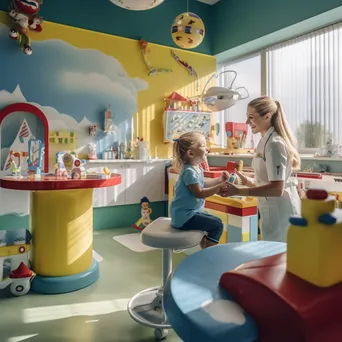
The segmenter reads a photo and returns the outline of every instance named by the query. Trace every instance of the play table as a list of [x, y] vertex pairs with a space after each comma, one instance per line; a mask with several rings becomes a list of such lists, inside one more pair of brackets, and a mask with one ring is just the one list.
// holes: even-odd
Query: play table
[[121, 174], [114, 174], [105, 179], [100, 176], [92, 175], [84, 179], [57, 178], [56, 176], [41, 176], [41, 179], [33, 179], [28, 177], [18, 178], [9, 176], [0, 179], [0, 186], [7, 189], [31, 191], [30, 212], [30, 228], [32, 235], [32, 247], [31, 268], [36, 274], [31, 285], [31, 290], [38, 293], [49, 294], [59, 294], [74, 291], [89, 286], [99, 278], [99, 264], [92, 258], [93, 244], [93, 188], [110, 187], [121, 184]]
[[252, 342], [258, 340], [258, 329], [254, 319], [244, 312], [237, 312], [239, 307], [228, 293], [218, 284], [222, 274], [233, 269], [246, 262], [285, 252], [286, 244], [281, 242], [255, 241], [251, 242], [235, 243], [224, 244], [209, 248], [191, 255], [182, 261], [169, 279], [164, 294], [164, 305], [169, 323], [181, 339], [186, 342], [218, 342], [227, 341]]

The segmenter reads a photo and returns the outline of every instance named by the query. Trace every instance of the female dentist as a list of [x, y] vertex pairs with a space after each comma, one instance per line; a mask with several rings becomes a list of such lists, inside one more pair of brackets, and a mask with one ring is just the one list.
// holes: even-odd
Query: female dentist
[[242, 184], [248, 187], [240, 188], [230, 184], [219, 192], [224, 197], [235, 195], [259, 197], [259, 209], [261, 218], [260, 222], [261, 236], [263, 240], [286, 242], [290, 216], [296, 215], [300, 215], [300, 200], [296, 186], [296, 180], [291, 177], [292, 169], [299, 169], [300, 165], [300, 160], [299, 155], [295, 147], [295, 141], [286, 121], [282, 107], [279, 102], [269, 97], [260, 97], [248, 103], [247, 122], [250, 126], [253, 134], [261, 133], [262, 137], [256, 149], [256, 153], [253, 160], [252, 165], [255, 171], [255, 179], [247, 177], [241, 173], [237, 172]]

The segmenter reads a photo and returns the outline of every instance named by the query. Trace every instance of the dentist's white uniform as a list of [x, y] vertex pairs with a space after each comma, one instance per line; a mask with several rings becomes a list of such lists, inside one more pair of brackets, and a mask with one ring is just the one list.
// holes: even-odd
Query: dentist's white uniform
[[286, 145], [283, 139], [276, 133], [272, 126], [261, 139], [256, 149], [256, 153], [252, 163], [255, 173], [255, 177], [257, 186], [264, 185], [272, 181], [285, 181], [285, 189], [282, 197], [264, 197], [258, 198], [260, 215], [261, 216], [260, 223], [261, 234], [262, 240], [286, 242], [287, 236], [287, 232], [289, 225], [289, 217], [295, 215], [299, 215], [301, 204], [296, 185], [296, 179], [291, 177], [292, 167], [288, 155]]

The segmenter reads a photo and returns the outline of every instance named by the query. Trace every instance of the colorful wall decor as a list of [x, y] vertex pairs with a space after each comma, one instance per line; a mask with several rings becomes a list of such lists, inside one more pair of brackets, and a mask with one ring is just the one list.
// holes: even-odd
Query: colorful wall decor
[[[49, 125], [45, 114], [37, 107], [31, 104], [25, 103], [14, 103], [7, 106], [0, 111], [0, 141], [1, 151], [0, 158], [1, 156], [0, 165], [5, 171], [8, 170], [11, 165], [10, 155], [12, 150], [13, 151], [21, 153], [23, 157], [29, 153], [29, 140], [38, 136], [39, 140], [43, 141], [45, 145], [44, 168], [45, 172], [48, 172], [48, 165], [49, 143], [48, 139]], [[12, 128], [18, 124], [21, 126], [15, 135], [15, 139], [12, 139], [12, 143], [9, 147], [2, 141], [4, 141], [15, 132]], [[36, 120], [32, 121], [35, 129], [35, 134], [33, 134], [27, 121], [30, 119], [35, 118]], [[28, 164], [25, 158], [24, 164], [27, 168]], [[23, 118], [22, 113], [25, 113]], [[6, 158], [5, 162], [2, 161]]]
[[12, 0], [10, 6], [10, 10], [9, 15], [12, 19], [11, 28], [9, 32], [9, 36], [14, 40], [18, 40], [21, 50], [27, 55], [32, 55], [31, 40], [29, 35], [29, 31], [40, 32], [42, 31], [42, 19], [39, 15], [40, 7], [44, 0]]
[[[89, 143], [95, 143], [97, 155], [100, 159], [103, 151], [113, 147], [117, 150], [121, 142], [135, 141], [137, 136], [143, 136], [150, 144], [152, 152], [157, 146], [159, 159], [170, 156], [169, 147], [164, 145], [162, 128], [164, 106], [163, 99], [175, 90], [187, 96], [197, 95], [194, 85], [182, 68], [177, 68], [177, 61], [170, 55], [171, 48], [149, 43], [153, 49], [148, 61], [152, 66], [162, 61], [175, 71], [166, 73], [161, 77], [149, 77], [146, 71], [146, 65], [141, 55], [140, 47], [136, 40], [128, 39], [66, 26], [44, 21], [44, 30], [37, 35], [33, 35], [34, 54], [28, 58], [18, 49], [8, 37], [9, 15], [5, 12], [0, 12], [0, 111], [8, 105], [15, 103], [25, 103], [34, 105], [46, 115], [50, 132], [73, 132], [77, 135], [76, 152], [82, 159], [87, 157]], [[25, 118], [35, 138], [44, 139], [37, 135], [39, 123], [33, 121], [28, 113], [20, 113], [20, 118], [6, 120], [6, 132], [0, 126], [1, 138], [1, 167], [5, 162], [10, 147]], [[215, 57], [194, 53], [184, 52], [184, 58], [192, 65], [196, 65], [199, 81], [203, 85], [216, 68]], [[112, 134], [105, 134], [103, 125], [104, 115], [109, 105], [114, 114]], [[69, 148], [59, 144], [50, 144], [49, 165], [52, 171], [55, 163], [56, 149]], [[96, 136], [89, 135], [89, 126], [97, 126]], [[13, 132], [10, 136], [5, 133]]]
[[172, 50], [171, 49], [171, 53], [174, 59], [183, 67], [188, 71], [190, 75], [195, 77], [197, 82], [197, 91], [199, 86], [198, 81], [198, 75], [194, 68], [185, 61], [180, 59], [180, 57]]
[[195, 48], [201, 44], [205, 36], [205, 28], [204, 24], [202, 20], [199, 16], [195, 14], [190, 12], [186, 12], [181, 14], [176, 17], [171, 27], [171, 32], [172, 38], [176, 45], [182, 48], [187, 49], [191, 49]]
[[155, 76], [161, 73], [167, 73], [172, 72], [172, 69], [168, 68], [158, 68], [152, 67], [148, 59], [148, 54], [151, 52], [149, 48], [148, 47], [148, 43], [145, 39], [141, 38], [139, 43], [145, 64], [148, 69], [148, 76]]

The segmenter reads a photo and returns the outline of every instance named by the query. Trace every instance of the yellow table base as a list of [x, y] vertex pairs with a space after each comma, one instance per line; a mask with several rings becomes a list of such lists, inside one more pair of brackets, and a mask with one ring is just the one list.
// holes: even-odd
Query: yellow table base
[[93, 189], [79, 189], [75, 190], [37, 191], [31, 193], [31, 230], [33, 238], [32, 259], [32, 263], [34, 272], [41, 276], [53, 277], [68, 276], [74, 275], [88, 270], [92, 264], [93, 234], [93, 216], [92, 197]]

